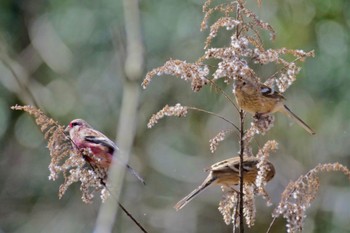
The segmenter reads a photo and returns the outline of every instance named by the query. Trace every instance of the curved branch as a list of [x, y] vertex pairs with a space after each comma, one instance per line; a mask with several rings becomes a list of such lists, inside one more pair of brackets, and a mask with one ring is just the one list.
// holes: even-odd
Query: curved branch
[[214, 85], [216, 89], [220, 91], [225, 97], [235, 108], [238, 112], [240, 111], [238, 107], [237, 107], [235, 103], [226, 92], [213, 81], [209, 79], [209, 82], [213, 85]]
[[225, 121], [230, 124], [238, 131], [240, 131], [240, 129], [231, 121], [220, 115], [213, 112], [198, 108], [194, 107], [186, 107], [189, 109], [198, 111], [203, 112], [208, 114], [213, 115]]

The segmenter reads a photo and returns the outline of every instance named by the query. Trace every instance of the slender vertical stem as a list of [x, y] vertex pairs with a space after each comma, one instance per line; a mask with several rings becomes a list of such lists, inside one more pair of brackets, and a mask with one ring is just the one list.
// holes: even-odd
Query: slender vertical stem
[[243, 163], [244, 145], [244, 139], [243, 141], [244, 133], [244, 114], [243, 110], [240, 110], [240, 169], [239, 171], [240, 183], [239, 207], [240, 229], [240, 233], [244, 233], [244, 229], [243, 210], [244, 205], [243, 200]]
[[[239, 173], [240, 181], [240, 185], [239, 190], [240, 188], [239, 195], [239, 217], [240, 221], [239, 225], [240, 233], [244, 233], [244, 226], [243, 211], [244, 207], [243, 200], [243, 164], [244, 144], [244, 139], [243, 141], [244, 133], [244, 112], [245, 111], [241, 110], [239, 111], [240, 115], [240, 155], [239, 153], [240, 159], [240, 168]], [[237, 4], [236, 16], [236, 20], [240, 20], [240, 6], [239, 8]], [[236, 38], [238, 39], [240, 35], [239, 25], [237, 25], [236, 30]], [[240, 4], [239, 0], [238, 3]]]
[[[136, 131], [136, 124], [138, 113], [138, 107], [140, 91], [140, 81], [143, 75], [144, 67], [144, 49], [141, 30], [141, 17], [139, 9], [139, 0], [123, 0], [124, 15], [126, 39], [126, 54], [124, 66], [123, 94], [120, 115], [119, 126], [117, 134], [119, 150], [118, 156], [124, 161], [128, 161], [131, 152]], [[126, 168], [119, 163], [113, 161], [108, 173], [108, 183], [113, 184], [110, 189], [115, 198], [110, 198], [105, 204], [101, 205], [94, 232], [97, 233], [111, 233], [116, 223], [117, 210], [118, 205], [129, 216], [142, 232], [147, 232], [143, 226], [122, 206], [118, 202], [122, 187], [125, 169]]]

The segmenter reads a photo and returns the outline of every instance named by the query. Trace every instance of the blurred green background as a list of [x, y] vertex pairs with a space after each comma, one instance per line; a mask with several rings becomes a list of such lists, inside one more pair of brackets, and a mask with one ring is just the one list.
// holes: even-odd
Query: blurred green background
[[[30, 103], [30, 99], [16, 79], [32, 91], [44, 111], [65, 125], [74, 118], [83, 118], [110, 137], [115, 138], [119, 118], [123, 85], [123, 31], [124, 23], [122, 2], [117, 0], [77, 1], [1, 0], [0, 6], [0, 232], [30, 233], [35, 232], [92, 232], [101, 200], [97, 197], [94, 204], [88, 205], [81, 202], [79, 185], [73, 185], [60, 201], [57, 195], [62, 180], [54, 182], [48, 180], [49, 153], [42, 135], [30, 116], [21, 112], [10, 111], [10, 105]], [[275, 205], [279, 202], [281, 192], [287, 184], [320, 163], [339, 162], [350, 167], [349, 151], [350, 119], [350, 64], [350, 0], [263, 0], [260, 9], [254, 1], [248, 0], [248, 4], [258, 16], [272, 25], [277, 33], [277, 39], [272, 43], [266, 43], [274, 48], [285, 47], [293, 49], [315, 50], [317, 56], [306, 61], [296, 83], [286, 93], [288, 105], [318, 133], [311, 137], [301, 128], [282, 115], [277, 115], [275, 126], [265, 137], [259, 137], [258, 141], [261, 145], [268, 139], [276, 139], [279, 143], [279, 149], [270, 159], [276, 165], [277, 175], [268, 185], [268, 191]], [[228, 126], [222, 120], [203, 114], [191, 113], [184, 119], [170, 118], [163, 120], [152, 129], [147, 129], [146, 124], [150, 116], [166, 104], [173, 105], [177, 103], [204, 108], [224, 115], [236, 122], [238, 116], [228, 102], [208, 87], [194, 94], [187, 83], [175, 78], [160, 77], [153, 80], [149, 87], [141, 93], [136, 134], [130, 164], [144, 176], [148, 185], [144, 187], [127, 173], [120, 200], [150, 232], [232, 232], [232, 227], [225, 225], [217, 208], [221, 196], [219, 187], [211, 188], [199, 196], [181, 211], [177, 212], [171, 207], [203, 181], [206, 175], [204, 169], [213, 163], [234, 155], [238, 150], [238, 144], [233, 136], [220, 144], [218, 151], [213, 156], [209, 150], [209, 139]], [[208, 33], [199, 31], [202, 14], [202, 0], [149, 0], [140, 2], [143, 36], [145, 47], [146, 71], [162, 65], [170, 58], [193, 61], [203, 54], [204, 40]], [[340, 173], [330, 173], [321, 176], [321, 188], [318, 196], [307, 213], [304, 232], [350, 232], [349, 180]], [[266, 232], [271, 220], [272, 207], [267, 207], [262, 199], [257, 199], [257, 215], [256, 226], [246, 232]], [[140, 232], [123, 213], [119, 213], [114, 232]], [[285, 232], [285, 220], [279, 218], [270, 232]], [[9, 67], [17, 74], [15, 78]]]

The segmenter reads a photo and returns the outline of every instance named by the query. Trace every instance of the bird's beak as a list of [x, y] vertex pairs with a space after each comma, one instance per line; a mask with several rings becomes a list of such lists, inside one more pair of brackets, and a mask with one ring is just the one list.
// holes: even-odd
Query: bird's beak
[[68, 137], [69, 135], [69, 125], [65, 128], [64, 132]]

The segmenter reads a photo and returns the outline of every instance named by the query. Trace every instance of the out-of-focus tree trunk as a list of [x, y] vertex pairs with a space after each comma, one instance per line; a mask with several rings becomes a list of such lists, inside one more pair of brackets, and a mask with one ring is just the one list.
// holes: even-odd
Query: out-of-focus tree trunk
[[[125, 76], [123, 82], [123, 96], [118, 131], [117, 133], [118, 145], [120, 149], [119, 154], [124, 161], [128, 161], [129, 156], [131, 152], [135, 133], [138, 106], [140, 91], [140, 81], [143, 77], [144, 65], [144, 47], [141, 34], [141, 30], [139, 6], [137, 0], [123, 0], [126, 38], [126, 50], [124, 66], [124, 70]], [[109, 176], [109, 183], [113, 184], [111, 188], [112, 195], [106, 203], [101, 205], [95, 227], [95, 233], [108, 233], [112, 232], [118, 209], [118, 203], [119, 197], [122, 187], [124, 177], [125, 167], [119, 165], [119, 163], [113, 163], [110, 169]]]

